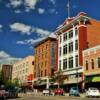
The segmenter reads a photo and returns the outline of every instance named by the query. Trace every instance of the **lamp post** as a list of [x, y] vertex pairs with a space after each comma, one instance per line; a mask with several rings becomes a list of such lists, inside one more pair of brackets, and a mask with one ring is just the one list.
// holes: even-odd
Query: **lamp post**
[[46, 85], [46, 89], [49, 89], [49, 77], [47, 75]]
[[77, 83], [77, 90], [78, 88], [78, 80], [79, 76], [78, 71], [78, 67], [77, 69], [77, 80], [76, 85]]

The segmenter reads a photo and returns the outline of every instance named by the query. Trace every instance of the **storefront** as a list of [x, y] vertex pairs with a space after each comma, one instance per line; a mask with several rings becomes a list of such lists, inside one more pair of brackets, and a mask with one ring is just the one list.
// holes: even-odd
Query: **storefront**
[[90, 76], [85, 76], [85, 89], [88, 89], [90, 87], [95, 87], [99, 89], [100, 89], [100, 75], [92, 75]]

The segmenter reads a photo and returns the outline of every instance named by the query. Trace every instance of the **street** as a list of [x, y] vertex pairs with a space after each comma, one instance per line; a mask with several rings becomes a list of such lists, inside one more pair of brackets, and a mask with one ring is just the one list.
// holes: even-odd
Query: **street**
[[92, 98], [80, 97], [76, 97], [62, 96], [48, 96], [34, 95], [30, 95], [24, 94], [24, 95], [18, 98], [14, 99], [7, 99], [10, 100], [100, 100], [100, 98]]

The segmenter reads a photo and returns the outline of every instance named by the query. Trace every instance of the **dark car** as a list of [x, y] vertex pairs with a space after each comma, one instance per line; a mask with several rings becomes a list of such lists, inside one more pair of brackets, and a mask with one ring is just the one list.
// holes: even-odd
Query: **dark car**
[[69, 92], [69, 96], [80, 96], [78, 87], [71, 87]]
[[15, 88], [7, 88], [6, 91], [6, 97], [9, 98], [17, 98], [18, 96], [18, 90]]

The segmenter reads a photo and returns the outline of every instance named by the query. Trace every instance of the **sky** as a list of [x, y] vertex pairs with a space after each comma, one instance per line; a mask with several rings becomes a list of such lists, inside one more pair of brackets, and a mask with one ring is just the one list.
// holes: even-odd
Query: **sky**
[[[53, 33], [59, 25], [63, 23], [64, 21], [68, 16], [67, 6], [68, 0], [0, 0], [0, 62], [10, 59], [18, 59], [23, 58], [29, 55], [34, 55], [34, 47], [33, 49], [34, 44], [41, 40], [47, 36]], [[98, 20], [100, 20], [100, 11], [99, 13], [100, 5], [100, 0], [70, 0], [70, 17], [75, 16], [80, 12], [84, 12], [87, 13], [88, 16]]]

